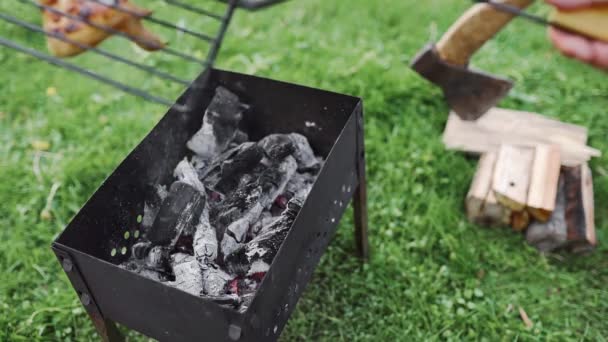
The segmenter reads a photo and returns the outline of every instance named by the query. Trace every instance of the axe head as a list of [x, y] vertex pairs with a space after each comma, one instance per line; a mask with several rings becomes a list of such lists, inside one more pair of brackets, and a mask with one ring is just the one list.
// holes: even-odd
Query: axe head
[[488, 74], [468, 68], [450, 64], [442, 60], [432, 44], [428, 44], [412, 61], [411, 67], [422, 76], [442, 88], [446, 100], [451, 109], [461, 118], [465, 120], [476, 120], [497, 104], [509, 91], [513, 84], [510, 80]]

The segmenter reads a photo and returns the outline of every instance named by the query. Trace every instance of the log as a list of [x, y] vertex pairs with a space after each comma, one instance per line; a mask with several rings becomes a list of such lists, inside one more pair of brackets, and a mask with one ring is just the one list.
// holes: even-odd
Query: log
[[530, 224], [530, 215], [528, 211], [524, 210], [520, 211], [513, 211], [511, 215], [511, 226], [513, 230], [519, 232], [523, 231], [527, 229], [529, 224]]
[[559, 176], [560, 172], [560, 151], [558, 146], [554, 145], [538, 145], [535, 149], [527, 201], [527, 209], [532, 216], [539, 221], [544, 222], [548, 221], [555, 207]]
[[593, 185], [591, 171], [587, 165], [583, 165], [571, 168], [564, 168], [565, 190], [567, 203], [565, 212], [568, 246], [573, 252], [578, 253], [586, 252], [594, 248], [597, 243], [595, 231], [594, 212]]
[[567, 230], [565, 217], [566, 205], [565, 184], [563, 175], [559, 177], [555, 208], [547, 222], [533, 222], [529, 227], [526, 233], [526, 239], [529, 244], [535, 246], [540, 252], [549, 252], [562, 247], [567, 243]]
[[496, 153], [491, 152], [483, 154], [479, 160], [478, 166], [465, 201], [466, 210], [468, 219], [472, 222], [476, 222], [482, 215], [482, 212], [486, 198], [491, 189], [492, 178], [496, 159]]
[[547, 252], [562, 248], [567, 248], [576, 254], [592, 250], [597, 244], [594, 221], [594, 209], [591, 171], [586, 164], [572, 168], [563, 167], [559, 180], [558, 190], [555, 208], [548, 222], [544, 223], [538, 222], [532, 223], [527, 232], [526, 238], [528, 242], [542, 252]]
[[502, 145], [499, 150], [495, 167], [492, 188], [499, 203], [516, 212], [522, 212], [526, 206], [530, 181], [530, 177], [534, 155], [534, 150], [526, 147], [518, 147], [510, 145]]
[[490, 190], [486, 198], [482, 211], [482, 215], [485, 219], [486, 225], [491, 225], [506, 226], [510, 225], [511, 219], [511, 210], [498, 202], [494, 193], [495, 192]]
[[490, 152], [482, 155], [479, 161], [477, 169], [466, 198], [465, 205], [468, 218], [470, 222], [483, 226], [494, 226], [498, 225], [509, 224], [510, 220], [510, 215], [504, 207], [498, 203], [491, 188], [497, 154], [494, 152]]
[[586, 145], [587, 137], [587, 130], [583, 127], [564, 123], [559, 121], [544, 117], [538, 114], [494, 108], [477, 121], [465, 121], [461, 119], [454, 113], [450, 113], [443, 135], [442, 140], [447, 149], [469, 152], [475, 154], [482, 154], [486, 152], [497, 151], [502, 144], [512, 144], [522, 146], [534, 147], [539, 144], [559, 145], [561, 156], [561, 164], [565, 166], [577, 166], [587, 161], [592, 157], [600, 156], [601, 152]]

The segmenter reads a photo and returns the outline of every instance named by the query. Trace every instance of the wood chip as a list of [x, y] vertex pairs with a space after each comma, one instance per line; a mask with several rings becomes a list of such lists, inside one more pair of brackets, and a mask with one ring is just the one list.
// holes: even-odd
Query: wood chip
[[525, 310], [520, 306], [519, 305], [518, 311], [519, 309], [519, 314], [522, 320], [528, 329], [533, 327], [533, 323], [528, 316]]

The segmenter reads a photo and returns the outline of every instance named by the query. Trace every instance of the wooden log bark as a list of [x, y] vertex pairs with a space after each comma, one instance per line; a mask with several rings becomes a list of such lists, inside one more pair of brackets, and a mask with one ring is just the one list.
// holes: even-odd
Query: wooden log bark
[[594, 210], [592, 177], [591, 172], [587, 165], [582, 165], [574, 168], [564, 167], [560, 176], [555, 209], [547, 223], [536, 222], [531, 224], [526, 235], [527, 241], [541, 251], [546, 252], [562, 248], [567, 248], [576, 254], [592, 250], [597, 244], [594, 221]]
[[549, 252], [562, 247], [567, 243], [567, 230], [565, 217], [566, 207], [566, 201], [564, 177], [560, 176], [558, 183], [558, 192], [557, 192], [555, 208], [547, 222], [533, 222], [529, 227], [526, 233], [526, 239], [529, 244], [536, 247], [540, 252]]

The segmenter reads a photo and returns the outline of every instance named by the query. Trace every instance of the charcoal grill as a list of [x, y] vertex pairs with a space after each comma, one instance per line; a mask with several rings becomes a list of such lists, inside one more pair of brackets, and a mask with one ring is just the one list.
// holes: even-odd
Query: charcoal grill
[[[0, 36], [0, 44], [80, 73], [150, 101], [170, 106], [169, 110], [152, 130], [105, 181], [53, 243], [52, 248], [103, 341], [123, 341], [115, 322], [161, 341], [190, 341], [199, 340], [256, 341], [277, 339], [310, 279], [315, 268], [335, 232], [348, 203], [353, 202], [355, 219], [355, 239], [359, 256], [364, 260], [368, 257], [365, 161], [362, 102], [359, 98], [277, 81], [211, 68], [233, 11], [238, 5], [250, 9], [256, 9], [282, 0], [229, 2], [221, 21], [221, 27], [203, 64], [204, 69], [175, 102], [118, 82], [68, 61], [58, 59]], [[300, 133], [308, 139], [315, 152], [326, 160], [310, 193], [256, 293], [251, 305], [242, 313], [207, 299], [190, 294], [123, 269], [117, 266], [127, 259], [131, 249], [140, 236], [144, 203], [150, 184], [169, 184], [174, 166], [187, 155], [186, 142], [201, 126], [204, 112], [218, 86], [223, 86], [235, 93], [251, 107], [241, 123], [254, 141], [272, 133]], [[24, 26], [21, 20], [0, 12], [0, 18], [36, 32], [36, 25]], [[169, 4], [203, 13], [203, 9], [175, 0], [164, 0]], [[92, 51], [119, 62], [114, 55], [97, 48]], [[168, 50], [170, 54], [186, 60], [191, 57], [177, 51]], [[142, 68], [160, 78], [165, 77], [158, 69]]]
[[[170, 109], [157, 125], [102, 185], [53, 244], [53, 249], [100, 334], [107, 340], [119, 340], [119, 335], [112, 322], [117, 322], [157, 339], [171, 341], [216, 340], [239, 340], [243, 341], [276, 340], [295, 306], [336, 229], [347, 203], [354, 198], [355, 230], [358, 250], [361, 256], [367, 257], [366, 190], [361, 99], [306, 87], [211, 68], [204, 72], [176, 103], [191, 102], [191, 113]], [[254, 133], [252, 139], [258, 139], [268, 134], [296, 132], [306, 135], [316, 153], [326, 158], [326, 162], [302, 208], [247, 311], [242, 313], [222, 307], [211, 301], [189, 294], [122, 269], [116, 265], [126, 259], [138, 233], [147, 184], [168, 183], [174, 165], [186, 155], [185, 143], [201, 125], [204, 108], [208, 105], [217, 85], [221, 85], [235, 92], [254, 109], [244, 118], [246, 132]]]

